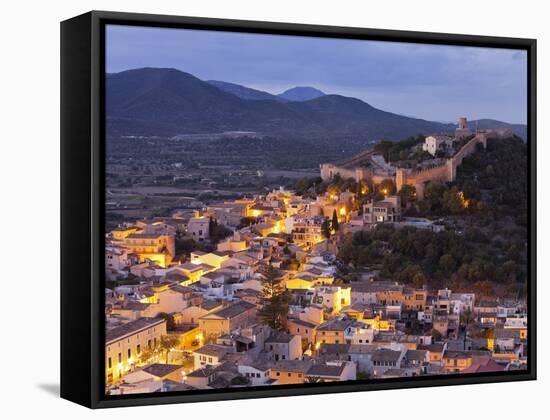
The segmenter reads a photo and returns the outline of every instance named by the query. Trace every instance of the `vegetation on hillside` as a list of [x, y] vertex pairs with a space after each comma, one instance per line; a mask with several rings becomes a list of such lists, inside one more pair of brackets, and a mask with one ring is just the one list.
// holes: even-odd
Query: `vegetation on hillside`
[[[527, 273], [527, 229], [527, 146], [518, 138], [489, 141], [486, 151], [481, 147], [473, 154], [466, 158], [459, 168], [456, 182], [447, 184], [432, 181], [426, 186], [425, 199], [410, 207], [408, 212], [418, 216], [441, 218], [447, 229], [439, 233], [411, 228], [396, 229], [390, 225], [382, 225], [370, 231], [357, 232], [346, 240], [340, 250], [339, 257], [343, 262], [354, 268], [373, 266], [380, 269], [380, 276], [419, 287], [426, 285], [433, 287], [448, 286], [458, 290], [467, 286], [484, 295], [492, 295], [497, 287], [504, 288], [504, 293], [516, 294], [524, 292]], [[399, 191], [404, 195], [411, 198], [411, 191]]]

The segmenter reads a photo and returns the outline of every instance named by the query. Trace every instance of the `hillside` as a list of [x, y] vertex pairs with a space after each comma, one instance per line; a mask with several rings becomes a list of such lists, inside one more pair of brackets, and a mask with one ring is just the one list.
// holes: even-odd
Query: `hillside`
[[307, 101], [321, 97], [326, 94], [321, 91], [312, 87], [302, 87], [300, 86], [289, 89], [282, 93], [276, 96], [288, 101], [298, 102]]
[[277, 138], [287, 138], [330, 141], [337, 139], [361, 147], [381, 138], [396, 140], [420, 133], [430, 133], [452, 131], [455, 125], [428, 121], [395, 114], [377, 109], [358, 99], [335, 95], [324, 95], [310, 100], [298, 102], [283, 101], [270, 94], [241, 86], [217, 81], [205, 82], [190, 74], [175, 69], [143, 68], [111, 74], [106, 78], [106, 102], [107, 130], [109, 137], [132, 136], [153, 136], [170, 137], [180, 134], [218, 133], [228, 131], [251, 131]]
[[527, 126], [523, 124], [511, 124], [504, 122], [492, 119], [481, 119], [477, 120], [473, 120], [468, 122], [468, 127], [472, 130], [478, 129], [495, 128], [511, 128], [514, 132], [514, 133], [520, 137], [525, 141], [527, 141]]
[[237, 84], [214, 80], [210, 80], [206, 82], [227, 93], [234, 95], [242, 99], [249, 100], [270, 100], [286, 102], [286, 100], [270, 93], [255, 89], [250, 88]]

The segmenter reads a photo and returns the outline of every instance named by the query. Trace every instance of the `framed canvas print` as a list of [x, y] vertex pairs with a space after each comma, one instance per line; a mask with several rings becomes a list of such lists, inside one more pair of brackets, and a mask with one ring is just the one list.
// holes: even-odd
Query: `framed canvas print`
[[536, 378], [535, 167], [536, 117], [535, 40], [104, 12], [91, 12], [61, 23], [61, 105], [62, 397], [92, 408], [529, 380]]

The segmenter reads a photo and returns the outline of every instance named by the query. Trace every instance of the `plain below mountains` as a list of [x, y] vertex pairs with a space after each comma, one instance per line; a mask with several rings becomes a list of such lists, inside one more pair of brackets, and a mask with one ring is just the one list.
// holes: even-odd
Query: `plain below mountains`
[[[412, 135], [454, 131], [455, 125], [412, 118], [380, 110], [356, 98], [326, 94], [312, 87], [296, 87], [276, 95], [235, 84], [218, 81], [203, 81], [193, 75], [175, 69], [155, 68], [140, 68], [106, 75], [106, 104], [107, 132], [109, 137], [132, 136], [151, 136], [170, 137], [183, 134], [202, 134], [235, 131], [255, 132], [266, 136], [305, 139], [322, 138], [366, 142], [382, 139], [399, 140]], [[490, 121], [501, 126], [511, 126], [519, 136], [523, 126], [513, 126], [502, 122]]]

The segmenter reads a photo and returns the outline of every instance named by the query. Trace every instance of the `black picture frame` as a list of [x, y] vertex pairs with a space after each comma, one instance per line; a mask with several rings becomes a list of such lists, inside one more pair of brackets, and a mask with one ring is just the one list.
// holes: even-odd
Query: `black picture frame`
[[[536, 104], [536, 40], [510, 38], [294, 24], [95, 11], [61, 22], [61, 397], [91, 408], [99, 408], [142, 405], [347, 392], [532, 380], [536, 379]], [[529, 245], [528, 282], [528, 370], [522, 371], [391, 379], [267, 387], [113, 396], [106, 396], [104, 390], [104, 254], [104, 140], [105, 136], [104, 111], [105, 60], [104, 29], [106, 24], [118, 24], [238, 32], [372, 40], [516, 49], [526, 51], [528, 64], [528, 125], [529, 193], [528, 238]]]

